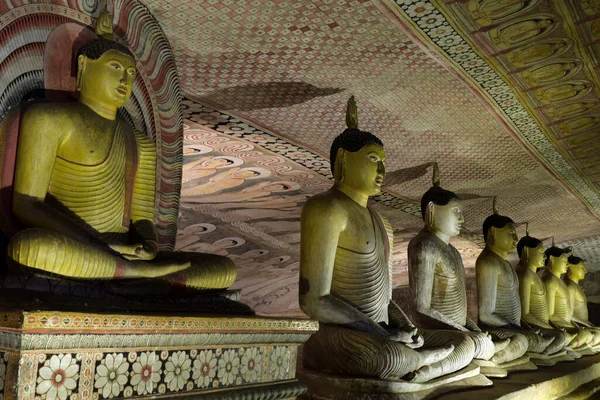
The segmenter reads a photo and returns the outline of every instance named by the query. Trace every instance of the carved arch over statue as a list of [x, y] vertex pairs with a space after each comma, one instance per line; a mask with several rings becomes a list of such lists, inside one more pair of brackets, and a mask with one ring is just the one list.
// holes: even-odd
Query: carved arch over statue
[[[130, 100], [120, 114], [141, 131], [155, 139], [158, 155], [157, 160], [155, 218], [161, 250], [172, 250], [176, 237], [181, 181], [183, 134], [180, 87], [175, 62], [169, 42], [159, 25], [144, 5], [138, 0], [107, 0], [107, 7], [112, 16], [116, 40], [127, 47], [134, 55], [138, 71]], [[0, 120], [4, 118], [9, 109], [28, 99], [29, 94], [39, 94], [48, 89], [46, 96], [62, 95], [74, 89], [74, 69], [71, 76], [60, 77], [55, 74], [68, 72], [64, 62], [68, 58], [63, 54], [57, 59], [44, 54], [48, 45], [63, 49], [73, 49], [85, 43], [84, 38], [95, 36], [91, 28], [101, 8], [98, 0], [57, 0], [50, 4], [31, 4], [26, 0], [0, 0], [0, 73], [2, 77], [0, 84]], [[78, 37], [81, 43], [73, 43]], [[72, 43], [60, 43], [69, 39]]]

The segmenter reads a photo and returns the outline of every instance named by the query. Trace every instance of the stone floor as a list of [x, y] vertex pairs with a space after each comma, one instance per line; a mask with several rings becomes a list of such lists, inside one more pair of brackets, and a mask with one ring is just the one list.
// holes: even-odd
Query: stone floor
[[507, 400], [520, 399], [527, 400], [542, 399], [546, 400], [557, 399], [564, 399], [575, 400], [592, 398], [600, 400], [600, 355], [586, 357], [570, 362], [564, 362], [551, 367], [541, 367], [536, 371], [519, 372], [510, 374], [507, 378], [493, 379], [493, 386], [487, 387], [455, 391], [437, 396], [436, 400], [467, 400], [478, 399], [482, 400], [495, 399]]

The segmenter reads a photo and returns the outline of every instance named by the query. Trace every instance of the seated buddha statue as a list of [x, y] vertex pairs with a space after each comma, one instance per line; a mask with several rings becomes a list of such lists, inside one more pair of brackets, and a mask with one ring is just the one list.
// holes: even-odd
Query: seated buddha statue
[[543, 353], [550, 344], [554, 341], [554, 337], [545, 337], [531, 330], [521, 326], [521, 306], [519, 298], [519, 282], [516, 272], [507, 260], [507, 255], [516, 249], [517, 237], [514, 223], [511, 218], [497, 214], [494, 198], [494, 213], [483, 222], [483, 233], [486, 245], [476, 261], [476, 276], [478, 299], [478, 311], [480, 327], [490, 332], [493, 337], [502, 338], [510, 337], [512, 346], [523, 355], [527, 352], [536, 353]]
[[437, 365], [453, 351], [453, 346], [417, 351], [413, 349], [423, 346], [423, 338], [401, 309], [392, 299], [392, 260], [393, 232], [388, 222], [367, 204], [369, 197], [380, 193], [385, 173], [385, 154], [382, 142], [375, 135], [358, 129], [355, 103], [352, 97], [348, 103], [347, 122], [348, 128], [333, 141], [330, 152], [331, 162], [335, 183], [330, 190], [312, 197], [304, 205], [301, 218], [301, 240], [299, 302], [301, 309], [312, 318], [320, 321], [320, 330], [305, 343], [303, 361], [305, 368], [324, 373], [351, 376], [362, 376], [383, 379], [399, 379], [410, 373], [414, 381], [419, 382], [434, 378], [445, 371], [428, 370], [426, 375], [417, 373], [421, 367]]
[[[433, 185], [421, 198], [421, 209], [425, 225], [415, 238], [411, 240], [408, 246], [408, 261], [410, 293], [415, 302], [413, 321], [421, 328], [420, 332], [424, 335], [426, 342], [439, 335], [455, 338], [455, 353], [463, 348], [465, 353], [459, 355], [463, 362], [469, 362], [472, 358], [491, 361], [498, 364], [506, 362], [522, 356], [521, 353], [511, 354], [512, 348], [508, 345], [510, 339], [496, 347], [489, 335], [482, 332], [476, 324], [467, 316], [467, 296], [464, 266], [460, 254], [450, 242], [451, 238], [459, 234], [463, 222], [462, 205], [456, 194], [440, 187], [438, 164], [434, 164]], [[470, 346], [468, 354], [461, 341], [473, 342], [474, 347]]]
[[538, 268], [543, 268], [546, 259], [543, 244], [539, 239], [530, 236], [527, 228], [526, 236], [520, 239], [517, 245], [517, 250], [520, 260], [516, 268], [519, 284], [519, 295], [521, 306], [521, 319], [533, 328], [538, 330], [548, 337], [554, 337], [554, 341], [545, 349], [544, 353], [548, 355], [556, 354], [569, 344], [573, 336], [563, 330], [557, 329], [551, 326], [549, 322], [548, 306], [547, 302], [545, 285], [537, 273]]
[[546, 250], [546, 267], [542, 277], [546, 290], [549, 319], [550, 324], [558, 328], [566, 329], [573, 337], [568, 347], [575, 350], [585, 350], [587, 344], [593, 339], [593, 335], [589, 331], [579, 328], [572, 320], [572, 311], [569, 291], [561, 276], [567, 272], [568, 264], [568, 258], [567, 254], [571, 252], [571, 248], [559, 248], [553, 244], [551, 247]]
[[[105, 11], [100, 17], [97, 30], [99, 37], [83, 45], [77, 54], [77, 87], [79, 99], [73, 102], [39, 102], [22, 109], [14, 108], [4, 121], [14, 120], [19, 115], [18, 145], [14, 175], [12, 212], [22, 228], [9, 239], [8, 264], [48, 276], [79, 280], [124, 280], [130, 278], [151, 278], [156, 285], [146, 283], [138, 288], [166, 289], [187, 289], [195, 290], [228, 288], [237, 277], [234, 263], [225, 257], [193, 253], [159, 252], [157, 232], [154, 223], [156, 169], [156, 148], [152, 139], [135, 130], [124, 120], [117, 116], [117, 110], [125, 105], [130, 97], [136, 74], [136, 63], [128, 49], [107, 37], [106, 29], [112, 31], [111, 16]], [[3, 124], [0, 132], [5, 138], [9, 123]]]
[[589, 343], [591, 347], [596, 348], [600, 343], [600, 329], [596, 327], [589, 321], [588, 316], [587, 297], [578, 283], [584, 279], [587, 272], [585, 261], [581, 258], [574, 255], [570, 255], [567, 260], [568, 264], [567, 274], [563, 279], [568, 289], [572, 313], [571, 320], [578, 325], [593, 334], [593, 337]]

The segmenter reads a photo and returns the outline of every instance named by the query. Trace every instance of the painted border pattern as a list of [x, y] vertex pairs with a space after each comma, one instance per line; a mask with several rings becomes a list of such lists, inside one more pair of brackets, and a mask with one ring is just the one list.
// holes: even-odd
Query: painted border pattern
[[419, 30], [434, 44], [460, 67], [464, 73], [477, 83], [482, 91], [486, 93], [503, 112], [509, 121], [516, 127], [515, 132], [521, 137], [523, 142], [538, 155], [545, 164], [564, 182], [571, 187], [586, 204], [590, 210], [596, 217], [600, 218], [600, 195], [586, 182], [560, 153], [539, 127], [533, 118], [519, 101], [510, 87], [473, 49], [452, 26], [441, 12], [436, 7], [436, 2], [429, 0], [394, 0], [403, 18], [410, 22], [414, 28]]
[[[19, 329], [24, 332], [34, 330], [51, 330], [54, 334], [60, 331], [77, 330], [102, 331], [103, 333], [134, 330], [137, 332], [146, 331], [154, 332], [158, 331], [171, 332], [177, 331], [186, 332], [194, 331], [207, 332], [254, 332], [258, 333], [268, 331], [314, 332], [318, 330], [318, 322], [306, 319], [235, 318], [213, 317], [148, 316], [136, 315], [101, 314], [49, 311], [39, 311], [41, 312], [5, 313], [0, 318], [0, 325], [15, 329]], [[15, 326], [14, 321], [21, 319], [20, 325]], [[9, 325], [3, 321], [12, 321]], [[22, 319], [16, 318], [22, 314]]]

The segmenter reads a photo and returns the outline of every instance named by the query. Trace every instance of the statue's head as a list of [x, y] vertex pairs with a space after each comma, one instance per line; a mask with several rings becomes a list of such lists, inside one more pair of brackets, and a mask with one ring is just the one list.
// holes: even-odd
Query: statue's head
[[[374, 135], [368, 132], [362, 131], [357, 128], [357, 116], [354, 123], [349, 123], [349, 127], [334, 139], [330, 151], [330, 159], [332, 171], [336, 184], [340, 184], [366, 196], [372, 196], [380, 193], [385, 173], [385, 154], [382, 141]], [[349, 115], [352, 114], [352, 104], [356, 114], [356, 107], [353, 97], [348, 101]]]
[[577, 282], [584, 279], [587, 272], [587, 268], [586, 267], [583, 259], [576, 256], [572, 255], [568, 257], [568, 277], [572, 280]]
[[520, 239], [517, 245], [517, 251], [521, 261], [527, 265], [535, 266], [535, 268], [540, 268], [544, 267], [546, 258], [544, 248], [542, 241], [534, 237], [529, 236], [529, 234], [525, 234], [527, 235]]
[[494, 213], [494, 214], [486, 218], [483, 224], [483, 234], [487, 246], [495, 247], [502, 251], [509, 253], [515, 250], [518, 239], [515, 227], [514, 222], [511, 218]]
[[439, 171], [437, 163], [434, 163], [433, 186], [421, 197], [421, 211], [423, 219], [430, 230], [434, 232], [438, 231], [449, 237], [457, 236], [460, 232], [464, 219], [462, 209], [462, 205], [459, 198], [454, 192], [444, 189], [440, 186]]
[[546, 250], [546, 269], [553, 273], [560, 275], [567, 272], [568, 262], [568, 255], [572, 250], [569, 248], [562, 248], [558, 247], [553, 244], [551, 247]]
[[130, 97], [136, 74], [135, 60], [127, 48], [109, 39], [99, 38], [86, 43], [79, 51], [77, 58], [78, 65], [77, 72], [77, 89], [83, 97], [94, 100], [100, 104], [117, 108], [124, 106]]

